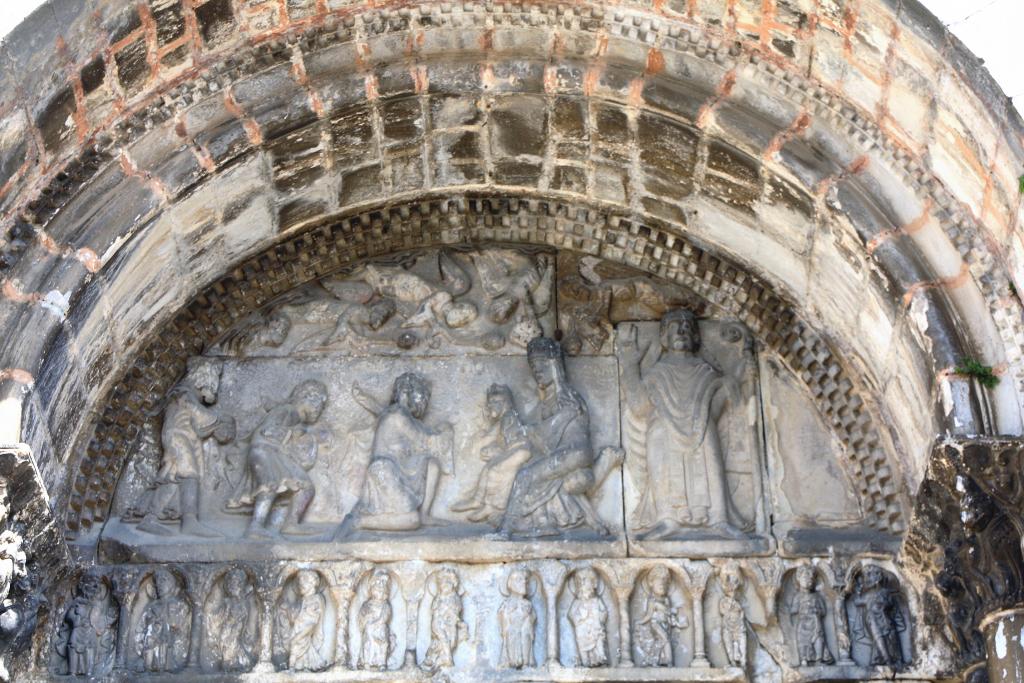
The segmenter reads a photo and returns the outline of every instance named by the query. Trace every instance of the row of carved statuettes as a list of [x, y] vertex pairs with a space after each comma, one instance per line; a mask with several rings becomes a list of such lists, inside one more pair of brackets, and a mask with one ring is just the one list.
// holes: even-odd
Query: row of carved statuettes
[[[63, 607], [51, 647], [51, 670], [58, 675], [100, 675], [115, 670], [154, 673], [166, 672], [321, 671], [336, 669], [390, 670], [416, 667], [433, 672], [454, 666], [464, 642], [485, 641], [489, 655], [471, 666], [513, 670], [539, 666], [744, 667], [757, 640], [748, 637], [752, 624], [781, 629], [796, 666], [860, 665], [902, 668], [911, 664], [909, 597], [888, 561], [875, 559], [795, 561], [765, 558], [748, 560], [646, 560], [532, 561], [503, 565], [454, 565], [407, 562], [376, 566], [366, 562], [140, 565], [89, 569]], [[471, 630], [467, 611], [477, 616]]]

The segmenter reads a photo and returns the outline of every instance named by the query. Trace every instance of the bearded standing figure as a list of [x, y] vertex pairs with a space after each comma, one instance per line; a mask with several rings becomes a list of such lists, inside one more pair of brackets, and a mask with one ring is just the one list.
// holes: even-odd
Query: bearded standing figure
[[647, 351], [639, 347], [635, 327], [620, 338], [623, 388], [626, 405], [626, 436], [633, 452], [646, 461], [647, 481], [641, 487], [641, 497], [635, 517], [645, 540], [668, 539], [687, 527], [708, 527], [731, 537], [743, 537], [734, 524], [740, 518], [733, 509], [726, 479], [724, 457], [717, 425], [728, 401], [740, 394], [735, 382], [699, 356], [700, 333], [696, 317], [689, 310], [674, 310], [665, 314], [660, 325], [660, 357], [646, 372], [640, 368]]

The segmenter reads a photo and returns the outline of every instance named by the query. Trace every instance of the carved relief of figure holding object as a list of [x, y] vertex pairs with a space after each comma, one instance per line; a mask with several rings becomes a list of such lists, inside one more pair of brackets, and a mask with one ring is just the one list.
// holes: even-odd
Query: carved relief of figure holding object
[[869, 652], [869, 657], [853, 657], [862, 666], [878, 665], [900, 667], [911, 662], [910, 654], [902, 641], [908, 626], [908, 619], [896, 589], [888, 584], [886, 575], [878, 565], [866, 564], [860, 573], [860, 579], [855, 585], [851, 599], [853, 608], [850, 621], [850, 626], [857, 652]]
[[56, 652], [66, 660], [67, 674], [75, 676], [91, 676], [103, 673], [112, 663], [114, 652], [118, 611], [109, 596], [109, 590], [100, 577], [88, 574], [81, 579], [77, 595], [67, 609], [57, 639]]
[[619, 351], [622, 362], [623, 395], [626, 403], [624, 436], [630, 451], [638, 454], [637, 463], [646, 480], [640, 482], [641, 496], [635, 515], [646, 540], [668, 539], [688, 527], [709, 527], [729, 537], [744, 538], [740, 516], [735, 510], [726, 479], [725, 460], [717, 424], [728, 401], [739, 397], [739, 384], [700, 356], [701, 339], [697, 319], [691, 311], [678, 309], [666, 313], [660, 322], [660, 351], [655, 362], [645, 372], [640, 368], [651, 349], [640, 349], [637, 327], [626, 328], [619, 338]]
[[300, 570], [296, 577], [295, 597], [291, 605], [279, 615], [278, 628], [285, 634], [288, 668], [297, 671], [322, 671], [331, 665], [332, 659], [323, 624], [327, 611], [327, 603], [321, 587], [321, 580], [317, 572], [310, 570]]
[[158, 569], [153, 576], [150, 601], [143, 610], [136, 636], [137, 651], [142, 661], [143, 670], [149, 672], [174, 672], [184, 667], [188, 659], [189, 639], [191, 628], [191, 609], [181, 595], [181, 588], [177, 578], [168, 570]]
[[535, 666], [534, 643], [537, 615], [529, 596], [531, 575], [524, 569], [515, 569], [509, 574], [506, 584], [507, 594], [498, 611], [498, 619], [502, 642], [499, 667], [518, 669]]
[[390, 603], [391, 581], [390, 577], [385, 571], [376, 571], [371, 578], [369, 586], [369, 596], [358, 611], [358, 623], [361, 635], [361, 647], [358, 668], [381, 671], [385, 670], [396, 643], [395, 635], [391, 632], [392, 608]]
[[444, 568], [435, 575], [432, 587], [436, 592], [431, 602], [430, 641], [422, 665], [425, 670], [433, 671], [454, 666], [454, 653], [460, 643], [469, 637], [468, 625], [462, 618], [462, 591], [457, 574], [451, 568]]
[[718, 607], [721, 620], [720, 631], [721, 641], [726, 653], [726, 657], [730, 666], [745, 667], [747, 652], [747, 626], [744, 608], [738, 596], [743, 584], [743, 577], [739, 566], [730, 562], [721, 571], [719, 575], [722, 594], [719, 600]]
[[223, 590], [218, 599], [208, 604], [206, 618], [206, 635], [215, 667], [219, 670], [228, 672], [248, 670], [255, 662], [255, 654], [256, 640], [258, 636], [254, 616], [255, 604], [252, 597], [253, 589], [244, 570], [237, 568], [232, 568], [223, 579]]
[[622, 451], [615, 448], [604, 448], [596, 463], [591, 443], [589, 410], [581, 395], [569, 384], [562, 349], [558, 342], [546, 337], [535, 337], [527, 346], [527, 359], [537, 387], [540, 402], [525, 427], [532, 453], [531, 458], [516, 474], [500, 530], [505, 535], [545, 536], [557, 534], [564, 530], [586, 525], [605, 535], [609, 532], [599, 519], [590, 498], [610, 471], [621, 463]]
[[[245, 473], [234, 495], [226, 504], [227, 509], [252, 509], [252, 516], [245, 537], [276, 539], [283, 533], [303, 533], [300, 524], [315, 495], [314, 485], [308, 473], [316, 461], [320, 445], [331, 438], [327, 430], [312, 428], [320, 418], [327, 399], [327, 388], [317, 380], [306, 380], [295, 387], [287, 401], [272, 408], [251, 436]], [[277, 504], [286, 501], [287, 507]]]
[[826, 643], [825, 622], [827, 611], [825, 600], [815, 589], [816, 576], [814, 568], [809, 565], [802, 565], [796, 569], [795, 577], [798, 593], [794, 596], [790, 604], [790, 612], [794, 619], [795, 631], [800, 666], [809, 666], [822, 663], [830, 664], [834, 661]]
[[335, 537], [343, 537], [353, 528], [372, 530], [405, 531], [417, 529], [425, 525], [445, 524], [430, 514], [440, 475], [452, 471], [453, 430], [450, 424], [444, 422], [436, 428], [428, 427], [424, 422], [430, 398], [430, 387], [424, 378], [414, 373], [404, 373], [394, 381], [390, 404], [385, 407], [374, 405], [370, 397], [362, 395], [363, 406], [377, 416], [371, 450], [370, 462], [360, 500], [338, 528]]
[[577, 571], [574, 578], [575, 584], [575, 597], [569, 609], [568, 618], [573, 628], [580, 666], [591, 668], [605, 666], [609, 663], [609, 657], [607, 643], [607, 632], [608, 610], [599, 593], [600, 580], [594, 569], [584, 568]]
[[688, 627], [689, 621], [682, 607], [673, 610], [669, 593], [671, 577], [667, 568], [658, 566], [650, 570], [644, 580], [642, 586], [644, 593], [640, 615], [634, 625], [635, 663], [639, 666], [671, 666], [673, 662], [672, 637], [673, 629], [682, 629]]
[[161, 440], [163, 450], [161, 467], [156, 479], [159, 486], [150, 498], [148, 511], [138, 526], [138, 530], [155, 535], [172, 535], [172, 530], [162, 524], [158, 518], [174, 497], [176, 488], [180, 491], [181, 509], [181, 533], [202, 537], [221, 537], [220, 533], [201, 523], [198, 518], [200, 483], [204, 475], [203, 458], [205, 439], [233, 433], [233, 418], [219, 415], [209, 407], [216, 403], [220, 381], [221, 365], [203, 358], [191, 366], [185, 380], [173, 389], [164, 412]]
[[493, 437], [480, 448], [480, 456], [486, 463], [480, 474], [474, 487], [466, 497], [450, 506], [453, 512], [469, 512], [468, 518], [473, 522], [485, 521], [497, 526], [505, 512], [514, 479], [520, 467], [530, 459], [531, 453], [525, 428], [515, 407], [512, 392], [507, 385], [492, 384], [487, 391], [485, 410], [489, 428], [487, 436]]

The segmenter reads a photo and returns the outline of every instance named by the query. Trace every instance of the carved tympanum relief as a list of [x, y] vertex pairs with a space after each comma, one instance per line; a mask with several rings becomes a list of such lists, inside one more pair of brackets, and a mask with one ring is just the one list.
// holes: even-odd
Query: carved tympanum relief
[[[750, 330], [674, 284], [590, 257], [505, 247], [426, 250], [368, 262], [283, 294], [190, 361], [187, 373], [140, 428], [136, 451], [122, 478], [115, 513], [101, 533], [100, 562], [127, 556], [150, 567], [110, 585], [135, 587], [111, 597], [109, 587], [88, 585], [64, 610], [69, 629], [82, 622], [73, 655], [63, 630], [54, 641], [55, 672], [125, 670], [258, 676], [268, 672], [366, 671], [361, 676], [453, 677], [544, 677], [544, 667], [594, 669], [616, 681], [639, 669], [715, 670], [712, 679], [739, 680], [775, 657], [780, 668], [854, 680], [877, 668], [906, 668], [913, 660], [908, 595], [884, 562], [852, 565], [842, 556], [865, 540], [885, 548], [885, 540], [869, 534], [834, 439], [782, 359], [761, 354]], [[810, 496], [795, 481], [802, 471], [833, 500], [816, 515]], [[161, 566], [185, 559], [206, 568], [189, 574]]]

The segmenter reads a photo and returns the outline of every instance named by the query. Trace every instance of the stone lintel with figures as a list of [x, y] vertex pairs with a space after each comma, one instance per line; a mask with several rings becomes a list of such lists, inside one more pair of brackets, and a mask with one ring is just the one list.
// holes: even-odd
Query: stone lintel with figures
[[892, 562], [893, 541], [861, 506], [839, 441], [786, 360], [766, 351], [749, 328], [675, 285], [617, 266], [546, 250], [495, 246], [423, 250], [366, 262], [284, 294], [248, 316], [188, 362], [187, 372], [144, 419], [95, 548], [97, 563], [61, 596], [45, 653], [53, 675], [200, 680], [230, 673], [242, 680], [337, 680], [430, 680], [644, 680], [743, 681], [754, 668], [772, 668], [788, 680], [874, 680], [917, 669], [922, 644], [914, 616], [919, 597]]

